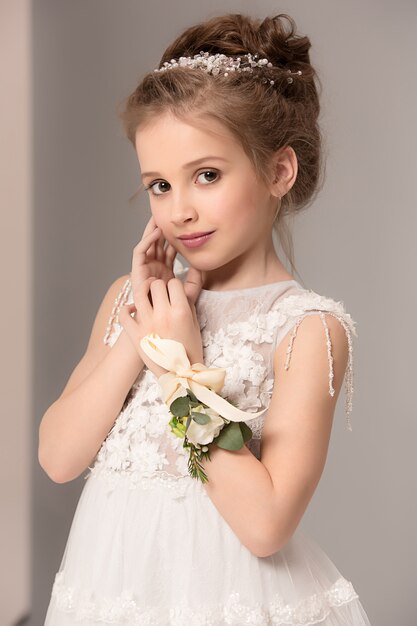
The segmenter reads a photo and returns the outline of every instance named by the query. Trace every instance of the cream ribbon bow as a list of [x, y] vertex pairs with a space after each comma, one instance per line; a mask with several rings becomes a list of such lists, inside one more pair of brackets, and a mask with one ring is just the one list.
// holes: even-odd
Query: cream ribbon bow
[[235, 422], [251, 420], [263, 414], [268, 409], [266, 408], [256, 413], [248, 413], [232, 405], [224, 398], [216, 394], [223, 386], [226, 372], [225, 368], [209, 368], [199, 362], [191, 365], [182, 343], [171, 339], [162, 339], [155, 333], [150, 333], [141, 339], [140, 345], [144, 352], [155, 362], [169, 371], [159, 377], [164, 402], [169, 405], [177, 398], [186, 395], [183, 390], [190, 389], [198, 399], [228, 420]]

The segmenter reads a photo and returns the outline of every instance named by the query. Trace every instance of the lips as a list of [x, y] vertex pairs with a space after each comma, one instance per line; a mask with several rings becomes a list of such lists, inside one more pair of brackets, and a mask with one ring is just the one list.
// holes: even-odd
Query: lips
[[195, 236], [181, 239], [183, 246], [190, 249], [196, 249], [205, 246], [206, 242], [210, 241], [216, 231], [213, 231], [208, 233], [201, 236]]
[[178, 238], [184, 240], [194, 239], [206, 235], [210, 234], [215, 231], [206, 231], [204, 232], [198, 232], [192, 233], [188, 235], [183, 235]]

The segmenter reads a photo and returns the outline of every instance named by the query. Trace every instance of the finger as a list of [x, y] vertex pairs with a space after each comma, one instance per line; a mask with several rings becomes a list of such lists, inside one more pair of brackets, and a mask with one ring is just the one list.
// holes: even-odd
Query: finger
[[[147, 236], [156, 229], [155, 217], [152, 214], [151, 216], [147, 223], [144, 231], [142, 237], [142, 239]], [[153, 259], [154, 257], [155, 250], [153, 245], [150, 245], [149, 249], [147, 250], [146, 255], [148, 259]]]
[[153, 214], [148, 221], [142, 235], [141, 240], [143, 240], [156, 230], [158, 232], [158, 236], [160, 234], [161, 230], [157, 225], [153, 216]]
[[140, 283], [136, 289], [136, 295], [137, 301], [139, 305], [138, 310], [138, 316], [141, 321], [147, 321], [152, 317], [153, 313], [153, 303], [149, 300], [150, 290], [151, 283], [157, 279], [153, 277], [149, 277]]
[[155, 227], [154, 231], [151, 232], [156, 232], [157, 234], [156, 238], [151, 242], [146, 253], [146, 259], [147, 263], [152, 260], [156, 259], [157, 255], [157, 241], [160, 235], [160, 231], [159, 227]]
[[147, 259], [146, 254], [152, 244], [159, 236], [159, 229], [154, 229], [153, 231], [142, 238], [138, 244], [133, 249], [131, 274], [132, 282], [132, 287], [138, 284], [148, 277]]
[[142, 237], [147, 235], [155, 229], [156, 225], [155, 219], [152, 213], [144, 229]]
[[[155, 259], [161, 259], [160, 254], [162, 254], [162, 251], [160, 251], [160, 239], [162, 239], [164, 243], [164, 237], [161, 229], [157, 225], [154, 216], [152, 215], [148, 223], [149, 228], [151, 233], [152, 228], [155, 229], [157, 228], [160, 234], [160, 238], [151, 245], [147, 253], [148, 260]], [[162, 242], [162, 250], [164, 244]]]
[[141, 338], [139, 327], [137, 323], [131, 316], [132, 308], [136, 310], [136, 306], [128, 304], [121, 307], [118, 316], [120, 324], [129, 336], [132, 341], [134, 345], [138, 344]]
[[153, 281], [150, 286], [152, 297], [153, 312], [160, 318], [164, 318], [168, 315], [168, 311], [170, 304], [167, 288], [165, 281], [161, 279], [156, 279], [158, 280]]
[[162, 232], [161, 228], [157, 225], [154, 217], [152, 215], [152, 219], [151, 224], [153, 224], [154, 230], [157, 229], [159, 236], [153, 243], [150, 248], [148, 254], [149, 259], [155, 259], [159, 258], [158, 255], [158, 245], [159, 239], [163, 233]]
[[156, 258], [162, 262], [164, 261], [165, 249], [164, 251], [165, 243], [165, 237], [162, 231], [161, 230], [161, 235], [159, 239], [157, 240], [156, 245]]
[[133, 304], [124, 304], [120, 309], [117, 317], [117, 321], [122, 324], [122, 320], [127, 318], [125, 317], [129, 316], [132, 320], [132, 316], [131, 314], [136, 312], [137, 310], [135, 305]]
[[194, 305], [197, 300], [202, 288], [203, 280], [205, 277], [205, 272], [197, 269], [192, 266], [190, 266], [188, 271], [186, 277], [184, 284], [184, 289], [187, 296]]
[[180, 279], [175, 277], [169, 280], [167, 284], [171, 307], [176, 310], [186, 310], [190, 309], [190, 305], [185, 292], [183, 283]]
[[165, 251], [166, 264], [172, 269], [173, 269], [173, 265], [175, 257], [176, 256], [178, 252], [173, 245], [169, 243]]
[[152, 242], [146, 252], [146, 259], [148, 263], [156, 258], [156, 246], [155, 242]]
[[148, 357], [144, 354], [141, 348], [140, 343], [143, 336], [143, 331], [137, 323], [132, 318], [129, 312], [129, 307], [132, 305], [125, 305], [120, 309], [121, 318], [120, 322], [123, 328], [129, 337], [132, 344], [138, 353], [141, 359], [148, 367], [150, 366]]

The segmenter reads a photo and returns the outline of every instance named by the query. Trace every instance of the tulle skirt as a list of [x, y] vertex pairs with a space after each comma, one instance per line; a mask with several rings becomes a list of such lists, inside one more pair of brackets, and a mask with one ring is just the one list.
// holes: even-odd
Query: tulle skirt
[[251, 553], [239, 540], [214, 506], [201, 483], [187, 476], [183, 482], [186, 487], [182, 495], [162, 483], [153, 483], [152, 488], [134, 487], [121, 476], [112, 490], [100, 475], [90, 475], [80, 496], [59, 570], [56, 574], [44, 626], [91, 626], [95, 625], [154, 626], [244, 626], [303, 626], [317, 624], [324, 626], [370, 626], [370, 622], [351, 582], [344, 578], [320, 546], [299, 529], [282, 549], [270, 556], [260, 558]]

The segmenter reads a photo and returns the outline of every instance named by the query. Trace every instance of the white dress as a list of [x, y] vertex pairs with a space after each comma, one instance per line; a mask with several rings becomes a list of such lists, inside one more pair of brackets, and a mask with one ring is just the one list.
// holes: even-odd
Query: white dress
[[[243, 545], [213, 504], [201, 482], [189, 476], [183, 440], [173, 435], [168, 424], [170, 417], [168, 407], [162, 402], [159, 384], [154, 374], [145, 366], [134, 383], [120, 412], [89, 470], [75, 513], [63, 557], [53, 585], [44, 626], [94, 625], [155, 626], [303, 626], [317, 624], [324, 626], [371, 626], [351, 581], [346, 580], [319, 545], [298, 528], [284, 547], [270, 557], [257, 557]], [[256, 412], [269, 404], [273, 386], [273, 353], [280, 340], [293, 328], [287, 356], [289, 362], [298, 325], [306, 315], [319, 314], [323, 322], [323, 340], [327, 342], [329, 362], [329, 393], [333, 390], [331, 341], [323, 311], [334, 314], [343, 325], [349, 340], [349, 360], [345, 378], [346, 416], [349, 424], [352, 390], [352, 334], [357, 336], [354, 322], [341, 303], [304, 288], [295, 279], [251, 288], [219, 292], [203, 290], [195, 304], [203, 341], [204, 365], [228, 369], [221, 394], [246, 411]], [[247, 423], [254, 432], [248, 447], [259, 460], [264, 414]], [[129, 279], [115, 303], [116, 313], [122, 304], [133, 301]], [[121, 330], [116, 318], [103, 340], [112, 347]], [[186, 273], [176, 265], [173, 271], [182, 279]]]

